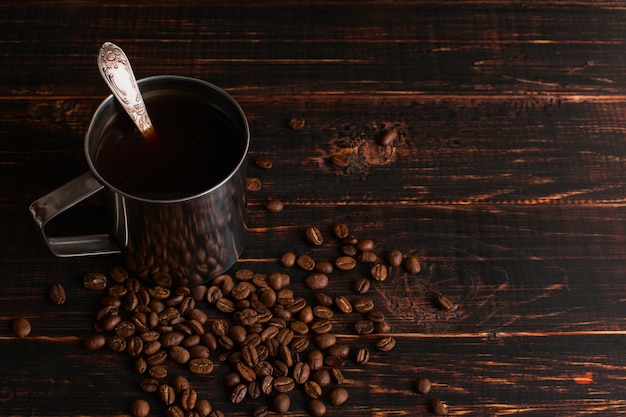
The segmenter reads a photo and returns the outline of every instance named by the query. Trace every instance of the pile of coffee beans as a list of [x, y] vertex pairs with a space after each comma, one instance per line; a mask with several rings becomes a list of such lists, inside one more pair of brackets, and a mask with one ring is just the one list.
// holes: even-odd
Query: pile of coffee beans
[[[386, 353], [397, 345], [384, 314], [367, 294], [373, 282], [384, 282], [389, 276], [388, 267], [404, 267], [411, 275], [420, 271], [419, 259], [396, 250], [389, 251], [385, 260], [376, 253], [374, 241], [353, 237], [344, 223], [332, 226], [332, 236], [338, 244], [341, 254], [332, 261], [315, 259], [310, 255], [285, 251], [279, 261], [284, 270], [264, 273], [242, 268], [219, 276], [208, 283], [194, 286], [167, 287], [144, 283], [124, 267], [115, 267], [106, 274], [97, 272], [84, 275], [83, 282], [85, 289], [104, 292], [92, 334], [82, 340], [87, 351], [106, 347], [134, 358], [134, 371], [141, 376], [139, 386], [144, 392], [156, 394], [169, 417], [222, 416], [223, 412], [213, 409], [208, 399], [201, 398], [183, 374], [210, 375], [216, 366], [228, 366], [222, 382], [231, 403], [240, 404], [247, 400], [265, 404], [254, 409], [253, 417], [264, 417], [270, 409], [280, 414], [290, 411], [293, 392], [299, 390], [307, 400], [307, 411], [314, 417], [325, 416], [328, 407], [339, 407], [350, 399], [344, 371], [348, 361], [364, 367], [370, 359], [370, 348]], [[353, 335], [378, 335], [372, 345], [362, 345], [355, 351], [334, 333], [333, 317], [338, 314], [355, 315]], [[350, 271], [363, 264], [370, 276], [357, 278], [351, 283], [354, 296], [332, 295], [325, 291], [335, 270]], [[305, 274], [304, 285], [312, 292], [304, 295], [295, 294], [291, 284], [290, 268], [298, 268], [298, 274]], [[313, 247], [323, 245], [326, 239], [318, 227], [308, 227], [303, 234]], [[150, 404], [141, 398], [132, 404], [132, 415], [141, 417], [150, 414]]]

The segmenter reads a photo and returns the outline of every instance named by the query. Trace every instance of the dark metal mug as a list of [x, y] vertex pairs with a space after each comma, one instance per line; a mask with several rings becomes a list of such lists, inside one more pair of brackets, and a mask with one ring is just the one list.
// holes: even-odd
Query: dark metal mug
[[[85, 137], [84, 148], [90, 170], [31, 204], [30, 211], [52, 253], [60, 257], [118, 253], [124, 253], [127, 265], [138, 277], [149, 279], [158, 285], [194, 285], [210, 280], [231, 267], [240, 256], [247, 240], [247, 216], [245, 195], [246, 173], [245, 159], [250, 145], [250, 134], [247, 120], [240, 106], [231, 96], [217, 86], [201, 80], [176, 76], [156, 76], [140, 80], [138, 84], [146, 101], [163, 94], [193, 95], [194, 99], [205, 101], [227, 118], [236, 130], [236, 140], [242, 140], [243, 153], [231, 156], [237, 160], [235, 169], [219, 183], [201, 193], [172, 200], [149, 199], [135, 196], [118, 189], [105, 180], [95, 168], [95, 157], [107, 123], [120, 111], [112, 95], [105, 99], [95, 112]], [[114, 215], [113, 230], [108, 234], [55, 237], [46, 236], [45, 225], [59, 214], [105, 188]]]

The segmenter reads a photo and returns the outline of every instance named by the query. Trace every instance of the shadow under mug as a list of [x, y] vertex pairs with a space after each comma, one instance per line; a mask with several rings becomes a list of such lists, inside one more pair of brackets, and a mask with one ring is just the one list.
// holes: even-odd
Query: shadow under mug
[[[250, 142], [250, 134], [247, 120], [240, 106], [231, 96], [217, 86], [201, 80], [185, 77], [164, 75], [138, 80], [138, 85], [148, 106], [151, 99], [173, 96], [187, 98], [205, 103], [229, 122], [234, 134], [226, 140], [240, 141], [241, 154], [232, 155], [234, 168], [225, 178], [200, 193], [164, 200], [135, 196], [117, 188], [100, 175], [96, 167], [95, 160], [108, 125], [123, 111], [112, 95], [104, 100], [95, 112], [85, 137], [84, 148], [90, 170], [32, 203], [29, 210], [52, 254], [62, 257], [120, 253], [125, 255], [126, 265], [135, 275], [161, 286], [200, 284], [220, 275], [233, 265], [242, 253], [247, 239], [246, 182], [246, 157]], [[113, 229], [110, 234], [101, 234], [59, 237], [46, 236], [45, 226], [54, 217], [103, 189], [105, 190], [106, 204], [110, 206], [113, 217]]]

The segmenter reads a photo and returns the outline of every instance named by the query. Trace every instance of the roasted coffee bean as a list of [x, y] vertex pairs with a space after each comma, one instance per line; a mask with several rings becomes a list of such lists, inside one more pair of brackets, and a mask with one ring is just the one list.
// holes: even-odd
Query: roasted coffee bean
[[403, 260], [403, 253], [396, 249], [393, 249], [387, 253], [387, 261], [391, 267], [397, 267], [401, 265]]
[[304, 128], [305, 126], [305, 120], [301, 118], [297, 117], [291, 117], [288, 122], [288, 126], [293, 130], [300, 130]]
[[328, 401], [331, 405], [336, 406], [342, 405], [347, 401], [348, 397], [348, 392], [345, 388], [341, 387], [337, 387], [329, 392], [328, 397]]
[[255, 367], [259, 361], [258, 357], [258, 353], [255, 347], [248, 344], [242, 346], [241, 354], [242, 352], [242, 359], [245, 364], [250, 367]]
[[322, 289], [327, 287], [329, 281], [327, 275], [320, 273], [313, 273], [305, 278], [305, 283], [308, 289], [313, 290], [313, 291]]
[[395, 346], [396, 342], [394, 338], [390, 336], [388, 336], [380, 339], [376, 344], [376, 348], [381, 351], [386, 352], [392, 350]]
[[370, 251], [363, 251], [360, 256], [359, 260], [364, 263], [374, 263], [378, 261], [378, 257], [374, 252]]
[[371, 284], [369, 280], [366, 278], [360, 278], [355, 282], [354, 289], [358, 294], [364, 294], [368, 292], [370, 288]]
[[319, 350], [313, 350], [308, 353], [307, 358], [307, 363], [308, 363], [311, 370], [316, 371], [322, 368], [323, 364], [323, 353]]
[[167, 377], [168, 373], [167, 369], [163, 366], [152, 366], [148, 371], [149, 376], [150, 376], [155, 379], [160, 380], [164, 379]]
[[376, 263], [371, 269], [371, 276], [377, 281], [381, 282], [386, 280], [387, 278], [387, 270], [386, 266], [380, 263]]
[[145, 378], [140, 382], [140, 386], [141, 390], [147, 393], [153, 393], [157, 391], [159, 387], [159, 381], [153, 378]]
[[264, 377], [272, 375], [274, 371], [274, 369], [270, 363], [264, 360], [260, 361], [255, 365], [254, 370], [255, 375], [260, 378], [264, 378]]
[[279, 348], [279, 357], [282, 362], [288, 367], [291, 367], [293, 364], [293, 359], [291, 350], [287, 344], [281, 344]]
[[261, 190], [262, 188], [262, 183], [260, 179], [255, 177], [251, 177], [253, 178], [247, 178], [246, 185], [246, 187], [247, 191], [252, 192], [257, 192]]
[[431, 400], [430, 404], [430, 408], [433, 414], [440, 416], [445, 415], [447, 415], [449, 411], [447, 405], [441, 400], [437, 398]]
[[391, 327], [388, 322], [384, 320], [379, 322], [375, 322], [375, 331], [380, 334], [385, 334], [390, 332], [391, 331]]
[[217, 343], [220, 348], [226, 351], [230, 351], [234, 347], [234, 343], [232, 339], [229, 337], [225, 335], [224, 335], [220, 337], [219, 338], [217, 342]]
[[375, 306], [373, 300], [370, 298], [358, 298], [358, 299], [354, 301], [353, 306], [356, 311], [363, 314], [368, 313], [373, 310]]
[[271, 198], [266, 201], [265, 206], [265, 207], [269, 212], [276, 213], [282, 212], [284, 208], [284, 204], [281, 200], [272, 198]]
[[208, 417], [225, 417], [224, 413], [219, 410], [215, 410], [211, 412], [210, 412]]
[[325, 415], [327, 410], [325, 404], [320, 400], [316, 398], [312, 398], [307, 404], [307, 409], [309, 413], [312, 417], [321, 417]]
[[283, 253], [281, 257], [281, 264], [286, 268], [290, 268], [294, 266], [297, 258], [295, 253], [290, 251], [286, 251], [288, 252]]
[[184, 334], [178, 331], [171, 331], [162, 335], [159, 340], [163, 348], [168, 348], [179, 345], [183, 340], [185, 336]]
[[413, 387], [415, 391], [416, 392], [423, 395], [426, 395], [431, 391], [432, 385], [429, 379], [422, 377], [421, 377], [414, 381]]
[[363, 365], [369, 362], [370, 357], [370, 353], [368, 349], [366, 348], [360, 348], [357, 352], [356, 357], [356, 361], [358, 365]]
[[115, 315], [119, 314], [119, 309], [117, 306], [111, 305], [107, 305], [97, 312], [96, 316], [96, 320], [101, 320], [109, 316]]
[[135, 326], [132, 322], [128, 321], [121, 321], [115, 326], [114, 330], [115, 334], [125, 339], [129, 338], [130, 336], [134, 335], [135, 331]]
[[344, 367], [345, 363], [342, 358], [340, 358], [336, 356], [326, 356], [324, 359], [324, 364], [329, 367], [335, 369], [342, 368]]
[[[332, 383], [332, 378], [329, 370], [325, 368], [323, 368], [314, 372], [312, 379], [315, 382], [322, 388], [326, 387]], [[320, 393], [321, 395], [321, 391], [320, 389]]]
[[390, 145], [398, 139], [398, 132], [396, 128], [391, 128], [384, 130], [379, 136], [377, 140], [377, 141], [380, 146], [385, 146], [385, 147]]
[[293, 321], [290, 325], [291, 330], [293, 331], [295, 335], [306, 335], [309, 331], [309, 326], [305, 323], [299, 320], [295, 320], [297, 321]]
[[257, 376], [253, 368], [247, 365], [242, 362], [237, 362], [236, 367], [237, 371], [243, 379], [244, 380], [248, 382], [255, 380]]
[[280, 360], [275, 360], [273, 363], [274, 375], [275, 377], [286, 376], [287, 376], [289, 372], [289, 368], [285, 363]]
[[196, 407], [195, 405], [194, 410], [202, 417], [208, 417], [209, 415], [212, 411], [212, 407], [209, 401], [205, 399], [198, 399], [196, 402]]
[[180, 346], [172, 346], [169, 355], [172, 360], [180, 364], [184, 364], [190, 361], [190, 354], [188, 350]]
[[294, 381], [298, 384], [304, 384], [309, 379], [310, 373], [310, 366], [306, 363], [302, 362], [298, 362], [294, 365], [293, 372], [293, 377]]
[[316, 345], [321, 349], [326, 349], [336, 344], [336, 337], [334, 334], [330, 333], [322, 333], [324, 334], [317, 335], [314, 340]]
[[381, 322], [385, 320], [385, 317], [383, 312], [378, 310], [372, 310], [368, 312], [367, 313], [367, 318], [376, 323]]
[[287, 394], [283, 393], [279, 393], [276, 397], [275, 396], [272, 402], [274, 411], [278, 413], [286, 413], [290, 408], [291, 402], [290, 398]]
[[67, 295], [65, 290], [62, 284], [58, 283], [56, 284], [55, 284], [50, 288], [49, 295], [52, 302], [57, 305], [61, 305], [65, 303], [67, 299]]
[[457, 307], [451, 300], [446, 297], [440, 294], [437, 298], [437, 302], [438, 306], [444, 310], [449, 311], [453, 311], [457, 309]]
[[330, 320], [326, 319], [320, 319], [315, 321], [311, 324], [310, 329], [313, 333], [318, 334], [318, 335], [330, 332], [332, 329], [332, 323]]
[[171, 293], [169, 289], [165, 287], [157, 286], [152, 287], [148, 288], [148, 292], [152, 299], [159, 300], [163, 300], [167, 299], [170, 295]]
[[339, 296], [335, 298], [334, 303], [339, 310], [343, 313], [347, 314], [352, 312], [353, 308], [352, 304], [347, 297], [343, 296]]
[[115, 352], [122, 352], [126, 350], [126, 340], [122, 337], [115, 335], [113, 335], [107, 339], [107, 345], [109, 349]]
[[356, 255], [357, 255], [358, 251], [356, 247], [352, 245], [344, 245], [342, 248], [342, 253], [347, 256], [352, 257]]
[[231, 292], [231, 298], [237, 301], [243, 300], [248, 298], [253, 291], [254, 285], [247, 281], [242, 281], [235, 286]]
[[166, 413], [166, 417], [185, 417], [185, 414], [181, 408], [177, 406], [171, 406], [167, 408]]
[[235, 305], [233, 301], [227, 298], [222, 297], [218, 299], [215, 303], [216, 308], [220, 311], [224, 313], [233, 313], [235, 310]]
[[343, 239], [349, 236], [349, 230], [347, 225], [343, 223], [338, 223], [333, 226], [333, 231], [336, 237], [340, 239]]
[[266, 406], [258, 406], [253, 410], [252, 417], [267, 417], [268, 413], [268, 410]]
[[238, 404], [242, 402], [245, 398], [247, 394], [247, 385], [243, 384], [238, 384], [240, 385], [235, 386], [231, 393], [230, 397], [230, 401], [234, 404]]
[[319, 246], [323, 244], [324, 243], [324, 239], [322, 234], [319, 228], [315, 227], [308, 227], [305, 232], [306, 237], [309, 242], [317, 246]]
[[140, 355], [142, 353], [143, 349], [143, 342], [141, 338], [137, 336], [132, 336], [127, 339], [127, 346], [126, 350], [128, 354], [132, 357], [136, 357]]
[[138, 399], [134, 401], [133, 402], [131, 406], [131, 413], [133, 417], [147, 417], [150, 413], [150, 406], [148, 402], [142, 399]]
[[172, 405], [175, 401], [176, 399], [175, 392], [172, 386], [165, 384], [163, 384], [159, 386], [159, 397], [164, 404], [167, 405]]
[[294, 338], [294, 339], [290, 345], [291, 350], [295, 353], [302, 353], [308, 349], [309, 345], [309, 339], [305, 337], [300, 337], [298, 338]]
[[369, 239], [359, 239], [355, 245], [359, 251], [365, 252], [366, 251], [373, 251], [375, 247], [375, 245], [373, 241]]
[[350, 353], [350, 349], [349, 345], [345, 344], [335, 344], [328, 349], [328, 354], [332, 356], [335, 356], [341, 358], [346, 358]]
[[257, 157], [255, 160], [255, 164], [259, 167], [263, 169], [269, 169], [273, 166], [272, 162], [269, 158], [265, 157]]
[[269, 395], [272, 393], [273, 389], [273, 380], [274, 378], [270, 375], [265, 375], [261, 380], [260, 386], [261, 390], [265, 395]]
[[242, 383], [243, 380], [241, 376], [238, 372], [228, 372], [223, 378], [223, 383], [226, 388], [233, 388], [238, 385]]
[[316, 305], [312, 310], [315, 317], [322, 319], [329, 319], [333, 317], [334, 313], [332, 309], [328, 307], [320, 305]]
[[335, 266], [336, 265], [338, 269], [345, 271], [355, 268], [357, 262], [356, 261], [352, 256], [342, 256], [338, 258], [337, 258], [335, 262]]
[[296, 264], [302, 269], [307, 271], [311, 271], [315, 269], [315, 265], [316, 265], [315, 261], [310, 255], [306, 254], [300, 254], [296, 259]]
[[286, 287], [290, 284], [290, 276], [279, 272], [272, 272], [268, 278], [268, 282], [270, 287], [276, 291], [278, 291]]
[[212, 285], [214, 286], [210, 286], [207, 290], [206, 299], [209, 303], [214, 304], [223, 297], [223, 295], [222, 290], [216, 285]]
[[119, 298], [123, 298], [128, 292], [128, 290], [124, 285], [120, 284], [116, 284], [109, 287], [108, 290], [109, 295]]
[[404, 262], [404, 267], [407, 272], [412, 275], [418, 274], [421, 270], [421, 266], [419, 260], [414, 256], [408, 256]]
[[311, 398], [315, 399], [319, 398], [322, 394], [322, 388], [319, 383], [313, 380], [309, 380], [304, 383], [304, 390], [305, 394]]
[[280, 376], [273, 379], [273, 390], [274, 390], [280, 393], [285, 393], [290, 392], [294, 389], [295, 385], [293, 378], [286, 376]]
[[181, 393], [186, 389], [190, 388], [190, 384], [187, 378], [181, 375], [178, 375], [173, 378], [172, 383], [172, 388], [173, 386], [175, 392], [180, 394]]
[[261, 395], [260, 382], [257, 380], [250, 382], [247, 387], [247, 394], [250, 398], [254, 399], [258, 398]]
[[299, 316], [298, 316], [300, 320], [301, 321], [307, 324], [311, 323], [314, 319], [315, 317], [313, 311], [313, 307], [307, 305], [299, 312]]
[[195, 374], [202, 375], [206, 375], [212, 373], [214, 367], [213, 363], [210, 359], [206, 358], [197, 358], [189, 361], [188, 367], [191, 372]]
[[99, 349], [103, 347], [106, 343], [106, 337], [100, 333], [95, 334], [91, 334], [84, 337], [82, 341], [82, 345], [86, 350], [91, 351]]
[[317, 303], [321, 306], [326, 307], [330, 307], [333, 305], [334, 301], [332, 297], [326, 294], [320, 292], [315, 294], [315, 299]]
[[330, 370], [330, 374], [337, 384], [341, 385], [345, 383], [345, 378], [342, 372], [339, 368], [331, 368]]
[[89, 273], [83, 276], [83, 285], [86, 289], [94, 291], [100, 291], [106, 288], [107, 284], [107, 278], [105, 274], [99, 273]]
[[196, 405], [197, 401], [197, 393], [194, 389], [190, 388], [186, 388], [181, 391], [180, 400], [181, 406], [184, 410], [189, 411], [194, 409]]
[[163, 364], [167, 358], [167, 352], [164, 350], [160, 350], [153, 354], [146, 356], [146, 361], [150, 367], [155, 366]]

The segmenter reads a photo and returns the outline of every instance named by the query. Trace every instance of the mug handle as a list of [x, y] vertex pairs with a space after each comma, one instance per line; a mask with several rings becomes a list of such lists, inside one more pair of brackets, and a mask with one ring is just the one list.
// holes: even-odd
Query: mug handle
[[59, 214], [103, 189], [103, 185], [99, 182], [91, 172], [88, 171], [65, 184], [48, 194], [33, 202], [30, 206], [30, 212], [46, 243], [53, 254], [59, 257], [66, 257], [105, 254], [119, 253], [120, 249], [112, 242], [108, 234], [103, 234], [57, 237], [48, 237], [45, 232], [45, 227], [47, 223]]

